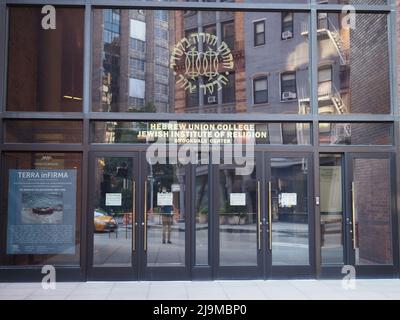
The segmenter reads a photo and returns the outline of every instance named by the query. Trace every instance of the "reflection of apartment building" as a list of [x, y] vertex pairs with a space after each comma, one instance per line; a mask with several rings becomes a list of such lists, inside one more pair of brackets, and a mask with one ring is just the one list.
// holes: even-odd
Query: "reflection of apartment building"
[[247, 103], [249, 112], [305, 114], [309, 113], [309, 60], [309, 49], [308, 42], [300, 33], [301, 27], [308, 22], [308, 15], [303, 13], [291, 13], [258, 12], [256, 13], [246, 13], [245, 33], [253, 35], [246, 38], [245, 46], [246, 50], [246, 77]]
[[[318, 98], [319, 114], [338, 114], [361, 113], [371, 114], [390, 113], [390, 94], [389, 84], [387, 26], [384, 15], [357, 14], [354, 29], [346, 27], [346, 18], [343, 14], [335, 13], [319, 14], [319, 23], [317, 31], [319, 60], [318, 87]], [[326, 133], [327, 140], [321, 142], [334, 143], [357, 143], [365, 138], [366, 133], [363, 128], [344, 123], [336, 123], [320, 129]], [[376, 141], [387, 136], [387, 127], [383, 124], [378, 128], [368, 131], [372, 141]], [[371, 38], [371, 34], [378, 35]], [[369, 51], [364, 50], [366, 45]]]
[[169, 69], [169, 49], [173, 27], [170, 21], [170, 15], [168, 11], [157, 10], [153, 11], [135, 10], [105, 9], [107, 10], [95, 10], [93, 17], [94, 24], [93, 33], [93, 71], [94, 83], [98, 84], [93, 86], [93, 111], [145, 112], [169, 112], [171, 104], [171, 89], [173, 92]]
[[[178, 41], [184, 38], [191, 39], [192, 35], [200, 34], [204, 33], [216, 36], [216, 43], [211, 45], [205, 43], [199, 42], [195, 49], [200, 52], [205, 52], [210, 49], [217, 51], [223, 42], [226, 44], [231, 51], [233, 59], [233, 69], [224, 75], [227, 79], [226, 84], [220, 86], [216, 86], [212, 92], [200, 89], [201, 85], [213, 81], [203, 75], [189, 80], [197, 88], [192, 91], [188, 91], [182, 86], [176, 84], [175, 93], [175, 112], [227, 113], [246, 112], [245, 74], [244, 47], [244, 13], [240, 12], [218, 12], [201, 11], [197, 12], [193, 11], [176, 11], [174, 16], [175, 26], [175, 37]], [[187, 77], [184, 58], [175, 67], [176, 76], [177, 81], [180, 75], [186, 75]], [[221, 60], [219, 60], [218, 67], [218, 72], [221, 72]]]

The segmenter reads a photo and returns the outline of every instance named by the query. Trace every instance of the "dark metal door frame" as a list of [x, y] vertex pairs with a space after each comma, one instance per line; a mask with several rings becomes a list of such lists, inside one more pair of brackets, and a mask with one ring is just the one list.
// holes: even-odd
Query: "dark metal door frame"
[[185, 219], [185, 266], [147, 266], [147, 255], [144, 240], [145, 234], [144, 236], [145, 220], [144, 222], [145, 208], [144, 203], [148, 197], [144, 193], [144, 186], [147, 180], [148, 171], [148, 164], [146, 158], [146, 152], [144, 151], [140, 153], [140, 184], [137, 186], [140, 204], [138, 214], [138, 225], [144, 226], [140, 228], [139, 235], [140, 240], [138, 242], [140, 255], [139, 266], [139, 279], [144, 280], [187, 280], [191, 279], [191, 264], [193, 248], [191, 233], [193, 220], [190, 202], [192, 201], [192, 194], [193, 184], [191, 176], [191, 165], [185, 165], [185, 194], [185, 201], [184, 205], [186, 214]]
[[136, 229], [134, 233], [136, 239], [133, 239], [136, 248], [131, 248], [132, 262], [130, 267], [97, 267], [93, 266], [94, 240], [94, 226], [93, 222], [94, 202], [94, 193], [89, 189], [88, 198], [88, 210], [87, 214], [89, 219], [87, 225], [87, 276], [88, 280], [138, 280], [138, 267], [139, 255], [137, 250], [140, 239], [138, 235], [137, 221], [139, 214], [138, 214], [140, 207], [140, 198], [138, 198], [138, 190], [137, 186], [139, 181], [139, 172], [138, 168], [139, 160], [139, 152], [135, 151], [131, 152], [95, 151], [89, 152], [89, 188], [94, 187], [95, 183], [95, 161], [97, 157], [130, 158], [133, 160], [133, 169], [132, 176], [135, 186], [135, 198], [133, 203], [136, 221], [132, 221], [132, 228]]
[[290, 158], [303, 157], [307, 159], [309, 168], [307, 177], [308, 195], [307, 203], [308, 207], [308, 223], [309, 265], [299, 266], [295, 265], [287, 266], [274, 266], [272, 263], [272, 252], [270, 249], [270, 234], [268, 221], [269, 209], [268, 196], [264, 202], [264, 213], [265, 223], [263, 225], [265, 231], [263, 233], [265, 237], [264, 238], [263, 245], [265, 249], [265, 279], [282, 278], [316, 278], [315, 250], [316, 242], [315, 236], [314, 201], [314, 191], [313, 152], [295, 152], [265, 151], [263, 157], [263, 164], [265, 168], [264, 189], [264, 195], [268, 195], [269, 191], [269, 180], [270, 182], [272, 177], [271, 166], [271, 158], [278, 157], [286, 157]]
[[[212, 165], [210, 170], [211, 174], [210, 180], [211, 186], [210, 200], [212, 211], [210, 219], [213, 231], [211, 236], [212, 242], [211, 246], [213, 277], [217, 279], [221, 279], [244, 278], [248, 279], [253, 278], [258, 279], [263, 278], [267, 279], [274, 278], [315, 278], [316, 274], [315, 255], [315, 247], [316, 243], [315, 238], [314, 199], [314, 190], [313, 181], [314, 177], [313, 166], [313, 152], [285, 151], [266, 151], [259, 149], [256, 153], [257, 179], [260, 183], [260, 204], [261, 220], [260, 237], [261, 243], [258, 252], [258, 263], [257, 267], [239, 267], [219, 266], [219, 220], [216, 211], [218, 193], [215, 189], [218, 184], [219, 173], [219, 169], [218, 165]], [[271, 171], [270, 160], [275, 157], [303, 157], [307, 158], [309, 171], [307, 176], [308, 184], [308, 203], [309, 251], [309, 266], [272, 266], [272, 253], [269, 248], [269, 227], [268, 223], [269, 207], [269, 182], [271, 179]]]
[[[262, 226], [258, 225], [257, 228], [257, 236], [260, 237], [259, 246], [257, 243], [257, 265], [253, 266], [219, 266], [220, 256], [219, 216], [216, 211], [218, 206], [217, 202], [219, 195], [218, 188], [215, 187], [219, 185], [219, 165], [213, 164], [215, 165], [211, 165], [211, 175], [210, 180], [211, 184], [210, 203], [210, 221], [212, 225], [212, 242], [210, 248], [212, 251], [212, 262], [213, 278], [218, 279], [258, 279], [263, 278], [264, 263], [263, 252], [264, 241], [263, 240], [263, 231]], [[259, 210], [260, 218], [262, 221], [263, 214], [262, 185], [264, 174], [263, 161], [262, 159], [263, 153], [259, 151], [255, 151], [255, 168], [259, 168], [256, 173], [256, 181], [259, 183], [257, 195], [257, 210]], [[262, 195], [260, 200], [258, 195]]]
[[[144, 238], [145, 233], [144, 230], [145, 199], [144, 186], [147, 176], [147, 163], [144, 151], [124, 151], [120, 152], [110, 151], [92, 151], [89, 155], [90, 188], [94, 186], [95, 172], [94, 162], [97, 157], [121, 157], [133, 159], [133, 179], [135, 182], [135, 219], [132, 224], [135, 229], [135, 247], [132, 251], [132, 267], [93, 267], [93, 253], [94, 245], [93, 241], [94, 228], [93, 223], [88, 222], [87, 236], [88, 249], [87, 280], [185, 280], [190, 279], [190, 268], [191, 252], [192, 248], [190, 240], [191, 211], [188, 211], [190, 199], [191, 186], [190, 171], [190, 167], [186, 166], [185, 185], [185, 209], [187, 213], [185, 220], [186, 227], [185, 238], [185, 267], [167, 267], [169, 266], [151, 267], [147, 266], [147, 257]], [[94, 211], [94, 199], [93, 192], [88, 192], [88, 216], [91, 217], [90, 213]]]

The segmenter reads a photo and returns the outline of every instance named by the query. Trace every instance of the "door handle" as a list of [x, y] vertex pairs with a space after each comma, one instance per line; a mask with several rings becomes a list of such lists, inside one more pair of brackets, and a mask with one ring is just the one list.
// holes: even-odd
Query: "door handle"
[[133, 198], [132, 205], [132, 214], [131, 218], [132, 230], [132, 251], [135, 252], [136, 250], [136, 225], [137, 225], [135, 221], [136, 212], [135, 208], [136, 199], [135, 201], [136, 195], [136, 188], [135, 181], [133, 181], [132, 190], [133, 188], [132, 195], [132, 200]]
[[258, 250], [261, 250], [261, 232], [262, 228], [261, 217], [261, 206], [260, 187], [260, 181], [257, 181], [257, 218], [258, 224], [257, 229], [258, 227], [257, 236], [258, 246]]
[[272, 185], [271, 181], [269, 181], [268, 186], [268, 221], [269, 239], [269, 250], [272, 251]]
[[144, 223], [143, 221], [144, 229], [144, 251], [147, 251], [147, 179], [144, 186]]
[[355, 196], [355, 184], [353, 180], [352, 185], [352, 228], [353, 238], [352, 236], [353, 242], [353, 249], [356, 250], [357, 246], [356, 241], [357, 237], [356, 230], [356, 215]]

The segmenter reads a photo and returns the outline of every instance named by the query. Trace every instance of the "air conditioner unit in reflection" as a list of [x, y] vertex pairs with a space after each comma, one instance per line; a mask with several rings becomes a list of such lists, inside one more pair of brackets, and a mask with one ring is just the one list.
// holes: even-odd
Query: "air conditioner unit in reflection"
[[207, 102], [210, 103], [216, 103], [216, 97], [214, 96], [210, 96], [207, 98]]
[[295, 99], [297, 98], [297, 94], [294, 92], [286, 91], [288, 92], [283, 92], [282, 95], [282, 99], [284, 100]]
[[293, 37], [293, 33], [290, 31], [285, 31], [283, 32], [282, 33], [282, 39], [288, 39]]

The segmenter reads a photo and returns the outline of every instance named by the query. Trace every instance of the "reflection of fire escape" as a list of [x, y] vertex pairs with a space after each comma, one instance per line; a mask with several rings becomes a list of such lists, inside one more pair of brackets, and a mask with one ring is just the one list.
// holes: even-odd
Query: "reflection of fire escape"
[[337, 29], [336, 29], [333, 24], [332, 27], [333, 31], [328, 29], [326, 29], [326, 31], [333, 43], [335, 48], [339, 54], [340, 60], [341, 65], [346, 65], [348, 62], [348, 50], [345, 49], [339, 33]]
[[[317, 37], [329, 37], [331, 40], [334, 47], [338, 53], [340, 60], [340, 65], [346, 65], [349, 60], [349, 53], [344, 44], [340, 36], [340, 32], [335, 26], [329, 18], [327, 18], [326, 23], [319, 23], [317, 31]], [[308, 27], [308, 23], [303, 23], [301, 30], [302, 30], [301, 34], [307, 38], [309, 33]]]
[[[348, 113], [348, 111], [344, 101], [339, 91], [333, 83], [334, 82], [330, 81], [325, 83], [320, 83], [318, 87], [318, 97], [319, 113], [328, 114], [344, 114]], [[310, 100], [307, 96], [306, 93], [302, 94], [300, 89], [299, 93], [299, 97], [306, 97], [298, 99], [299, 107], [299, 114], [308, 114], [310, 105]]]
[[[319, 113], [334, 114], [344, 114], [349, 112], [340, 92], [331, 80], [323, 83], [319, 83], [318, 90], [318, 97]], [[319, 39], [324, 38], [329, 38], [338, 54], [340, 62], [340, 65], [344, 66], [349, 64], [349, 51], [345, 46], [340, 36], [340, 33], [329, 18], [327, 16], [319, 22], [318, 23], [317, 35]], [[301, 114], [305, 107], [305, 106], [309, 105], [309, 98], [299, 99], [299, 110]], [[303, 23], [301, 27], [301, 34], [307, 38], [309, 34], [308, 23]]]
[[[339, 91], [333, 83], [334, 82], [330, 81], [325, 83], [320, 83], [318, 87], [318, 100], [319, 102], [327, 100], [331, 101], [334, 107], [336, 112], [332, 109], [331, 105], [325, 107], [320, 105], [319, 111], [321, 113], [331, 113], [343, 114], [347, 113], [347, 109]], [[321, 105], [323, 103], [318, 103]]]

